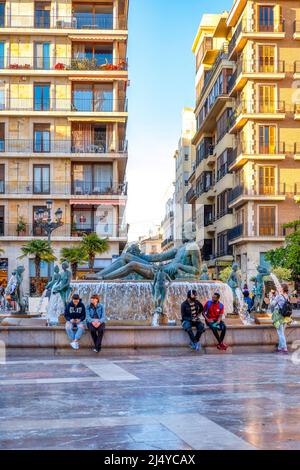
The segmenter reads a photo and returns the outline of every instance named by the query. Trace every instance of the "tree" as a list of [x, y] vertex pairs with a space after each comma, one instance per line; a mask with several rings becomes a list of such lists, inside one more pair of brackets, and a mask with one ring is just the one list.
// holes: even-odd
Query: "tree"
[[76, 279], [77, 277], [78, 266], [88, 259], [86, 252], [84, 251], [80, 245], [76, 245], [78, 246], [74, 246], [62, 248], [60, 253], [61, 257], [61, 262], [66, 261], [68, 261], [70, 264], [73, 279]]
[[92, 270], [94, 269], [94, 263], [96, 254], [102, 254], [109, 250], [109, 244], [107, 239], [100, 239], [96, 233], [92, 233], [83, 236], [83, 239], [80, 245], [81, 245], [81, 249], [87, 254], [88, 258], [89, 269]]
[[285, 225], [283, 226], [287, 229], [292, 229], [292, 231], [286, 235], [285, 240], [285, 246], [267, 252], [265, 256], [266, 260], [270, 262], [273, 268], [281, 267], [282, 268], [290, 269], [292, 273], [293, 278], [297, 278], [300, 277], [300, 221], [298, 220]]
[[228, 266], [221, 271], [219, 275], [219, 279], [223, 282], [226, 283], [232, 271], [232, 267], [230, 266]]
[[292, 278], [292, 271], [293, 270], [282, 267], [277, 267], [272, 269], [272, 273], [278, 278], [280, 282], [284, 282], [285, 281], [287, 282], [291, 280]]
[[53, 253], [52, 247], [49, 247], [47, 240], [35, 239], [29, 242], [21, 247], [21, 250], [24, 254], [18, 258], [24, 258], [28, 256], [34, 256], [34, 260], [36, 275], [37, 278], [40, 278], [40, 265], [41, 261], [50, 262], [56, 260], [56, 258]]

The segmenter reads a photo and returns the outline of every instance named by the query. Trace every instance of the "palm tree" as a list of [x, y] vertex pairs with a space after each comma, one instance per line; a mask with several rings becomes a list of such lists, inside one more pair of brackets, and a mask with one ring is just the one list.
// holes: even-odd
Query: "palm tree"
[[81, 249], [87, 254], [88, 258], [89, 269], [92, 270], [94, 269], [94, 263], [96, 254], [102, 254], [109, 250], [109, 246], [108, 239], [100, 239], [96, 233], [90, 233], [92, 234], [87, 234], [83, 236], [83, 239], [81, 243]]
[[74, 246], [62, 248], [60, 253], [61, 257], [61, 261], [68, 261], [70, 264], [73, 279], [76, 279], [77, 277], [78, 266], [88, 259], [86, 252], [82, 249], [83, 248], [79, 245], [75, 246]]
[[22, 258], [21, 259], [27, 256], [34, 256], [34, 261], [36, 273], [36, 277], [40, 279], [40, 265], [41, 261], [51, 262], [57, 259], [56, 258], [53, 253], [53, 251], [46, 240], [34, 239], [29, 242], [21, 247], [21, 250], [24, 254], [18, 258]]

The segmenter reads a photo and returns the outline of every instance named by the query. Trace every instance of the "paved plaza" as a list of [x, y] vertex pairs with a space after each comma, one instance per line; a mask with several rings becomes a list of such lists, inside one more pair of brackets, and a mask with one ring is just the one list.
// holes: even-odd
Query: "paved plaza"
[[191, 353], [177, 356], [153, 356], [87, 357], [47, 359], [25, 358], [21, 360], [10, 360], [5, 364], [0, 365], [0, 449], [92, 449], [137, 450], [244, 449], [300, 449], [300, 365], [293, 364], [291, 357], [273, 354], [239, 355], [200, 355]]

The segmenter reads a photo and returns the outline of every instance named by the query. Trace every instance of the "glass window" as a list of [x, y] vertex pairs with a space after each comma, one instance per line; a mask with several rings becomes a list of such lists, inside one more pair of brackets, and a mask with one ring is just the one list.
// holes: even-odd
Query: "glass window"
[[5, 123], [0, 123], [0, 151], [3, 152], [5, 151]]
[[34, 152], [50, 152], [50, 125], [46, 124], [35, 124], [34, 127]]
[[0, 27], [4, 27], [5, 25], [5, 2], [1, 2], [0, 5]]
[[50, 28], [50, 19], [51, 3], [41, 2], [36, 2], [35, 5], [35, 27], [38, 28]]
[[35, 43], [35, 63], [34, 65], [36, 69], [45, 70], [49, 70], [50, 68], [50, 43]]
[[33, 185], [34, 193], [41, 194], [49, 194], [50, 192], [50, 165], [34, 165], [33, 170], [33, 179], [34, 177]]
[[5, 164], [0, 164], [0, 192], [2, 195], [5, 191]]
[[5, 49], [5, 42], [1, 41], [3, 42], [0, 42], [0, 68], [3, 69], [5, 68], [5, 51], [4, 53]]
[[39, 111], [46, 111], [50, 110], [50, 84], [35, 84], [34, 87], [34, 110]]
[[258, 12], [259, 20], [259, 31], [274, 31], [274, 7], [272, 6], [259, 6], [259, 14]]

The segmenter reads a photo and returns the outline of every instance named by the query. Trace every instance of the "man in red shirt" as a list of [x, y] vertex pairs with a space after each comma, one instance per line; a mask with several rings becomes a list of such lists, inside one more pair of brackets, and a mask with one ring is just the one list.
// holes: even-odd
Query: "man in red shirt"
[[207, 302], [204, 306], [203, 316], [204, 316], [206, 323], [213, 333], [218, 342], [217, 348], [220, 350], [226, 350], [228, 347], [224, 342], [226, 331], [226, 324], [222, 321], [222, 317], [224, 313], [224, 307], [220, 300], [220, 293], [215, 293], [212, 298], [212, 300]]

